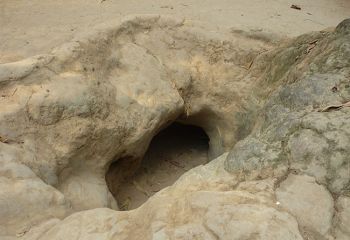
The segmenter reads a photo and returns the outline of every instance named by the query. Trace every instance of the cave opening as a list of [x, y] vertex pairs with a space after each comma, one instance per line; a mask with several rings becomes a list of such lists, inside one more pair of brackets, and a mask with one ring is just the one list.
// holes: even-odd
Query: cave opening
[[[171, 185], [185, 172], [199, 165], [206, 164], [208, 160], [209, 138], [202, 128], [196, 126], [183, 124], [175, 122], [158, 133], [152, 140], [147, 151], [142, 160], [141, 164], [136, 173], [129, 177], [121, 180], [117, 188], [110, 186], [108, 179], [106, 179], [111, 191], [118, 203], [120, 210], [132, 210], [142, 205], [148, 198], [164, 188]], [[119, 176], [113, 176], [113, 174], [119, 175], [121, 171], [114, 171], [106, 174], [111, 178]], [[121, 161], [127, 163], [129, 159]], [[119, 159], [116, 164], [120, 161]]]

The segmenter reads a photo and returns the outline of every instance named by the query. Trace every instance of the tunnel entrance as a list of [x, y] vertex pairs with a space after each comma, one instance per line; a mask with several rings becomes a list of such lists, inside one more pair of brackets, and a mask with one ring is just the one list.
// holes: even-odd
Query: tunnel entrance
[[146, 202], [149, 197], [164, 188], [171, 185], [184, 173], [190, 169], [208, 162], [208, 157], [209, 139], [204, 130], [198, 127], [190, 125], [185, 125], [178, 123], [174, 123], [160, 132], [153, 138], [138, 170], [133, 176], [123, 180], [114, 194], [119, 206], [120, 210], [129, 210], [134, 209]]

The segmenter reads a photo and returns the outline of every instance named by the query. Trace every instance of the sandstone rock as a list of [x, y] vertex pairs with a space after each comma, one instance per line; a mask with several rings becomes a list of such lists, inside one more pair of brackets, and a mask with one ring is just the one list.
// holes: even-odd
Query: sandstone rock
[[[250, 91], [252, 80], [240, 81], [248, 70], [246, 66], [262, 51], [273, 47], [270, 43], [238, 34], [232, 39], [231, 35], [204, 31], [198, 28], [184, 26], [183, 21], [157, 16], [130, 17], [118, 23], [112, 22], [101, 25], [84, 34], [80, 34], [72, 41], [56, 49], [51, 53], [30, 60], [1, 65], [3, 79], [0, 86], [2, 95], [1, 104], [7, 107], [0, 109], [0, 135], [7, 139], [11, 139], [13, 147], [21, 149], [23, 155], [33, 155], [23, 163], [46, 183], [57, 188], [71, 204], [74, 211], [99, 207], [112, 207], [116, 204], [111, 198], [105, 183], [105, 174], [110, 165], [120, 159], [128, 159], [127, 170], [120, 168], [118, 174], [122, 177], [135, 171], [153, 136], [170, 123], [177, 120], [202, 127], [210, 137], [210, 153], [213, 158], [230, 149], [233, 144], [248, 134], [252, 125], [246, 124], [242, 127], [242, 120], [252, 117], [256, 110], [255, 98], [246, 98]], [[113, 185], [119, 185], [119, 180], [115, 179]]]
[[[276, 46], [266, 41], [238, 33], [219, 33], [186, 25], [184, 21], [157, 16], [136, 16], [117, 23], [111, 22], [97, 27], [46, 55], [0, 66], [1, 107], [0, 112], [0, 224], [0, 234], [7, 238], [17, 235], [29, 240], [58, 239], [230, 239], [254, 238], [259, 239], [348, 238], [348, 208], [350, 152], [348, 145], [350, 141], [349, 107], [319, 111], [325, 107], [349, 101], [350, 47], [349, 20], [342, 22], [334, 32], [309, 33]], [[158, 192], [137, 210], [122, 212], [107, 208], [118, 209], [105, 181], [116, 187], [122, 178], [135, 172], [154, 134], [174, 121], [178, 121], [202, 127], [210, 138], [210, 155], [214, 160], [207, 165], [194, 168], [182, 176], [174, 185]], [[333, 222], [334, 206], [331, 193], [337, 196], [337, 214]], [[113, 162], [115, 177], [111, 178], [106, 173]]]
[[344, 240], [350, 238], [350, 198], [348, 197], [342, 196], [337, 199], [336, 206], [337, 211], [336, 218], [336, 226], [335, 233], [336, 239]]
[[[349, 150], [346, 146], [350, 138], [348, 131], [349, 108], [326, 112], [318, 111], [324, 107], [345, 102], [350, 100], [349, 84], [346, 76], [350, 73], [350, 67], [348, 55], [349, 48], [348, 44], [350, 37], [346, 30], [347, 24], [345, 20], [340, 26], [339, 31], [334, 33], [329, 32], [306, 34], [276, 49], [258, 57], [256, 61], [262, 63], [254, 65], [252, 71], [260, 71], [265, 73], [260, 76], [259, 88], [255, 90], [263, 104], [258, 116], [254, 130], [249, 136], [235, 146], [229, 155], [225, 166], [227, 170], [234, 173], [241, 170], [255, 178], [277, 175], [281, 172], [277, 166], [286, 165], [286, 168], [311, 175], [319, 182], [326, 185], [333, 193], [340, 194], [347, 191], [350, 178], [348, 171], [349, 163]], [[311, 41], [317, 41], [316, 46], [311, 49], [308, 48]], [[258, 174], [254, 173], [258, 170]]]
[[316, 183], [314, 178], [305, 175], [301, 176], [290, 174], [286, 180], [282, 182], [280, 186], [276, 191], [277, 200], [281, 203], [281, 206], [285, 208], [298, 219], [299, 224], [308, 230], [305, 231], [315, 231], [322, 235], [326, 235], [332, 226], [332, 220], [334, 212], [334, 205], [332, 197], [328, 191], [323, 186]]
[[283, 210], [275, 203], [273, 191], [274, 180], [245, 182], [239, 185], [232, 185], [235, 176], [221, 173], [226, 154], [207, 165], [191, 170], [172, 186], [164, 189], [152, 197], [143, 205], [134, 211], [118, 212], [108, 209], [96, 209], [73, 214], [57, 224], [37, 238], [32, 238], [31, 231], [25, 236], [25, 240], [58, 239], [66, 238], [74, 240], [83, 239], [220, 239], [239, 239], [253, 237], [260, 239], [302, 239], [298, 229], [298, 225], [295, 218], [287, 212]]
[[206, 216], [206, 222], [207, 228], [211, 230], [219, 239], [242, 239], [246, 238], [269, 239], [302, 239], [299, 232], [297, 222], [290, 216], [284, 213], [280, 213], [275, 209], [246, 204], [242, 205], [234, 206], [224, 206], [212, 207]]
[[63, 194], [53, 187], [44, 183], [41, 179], [36, 176], [30, 168], [20, 163], [18, 157], [22, 154], [17, 149], [4, 143], [0, 143], [0, 231], [1, 235], [20, 235], [25, 234], [29, 230], [31, 226], [39, 223], [49, 218], [55, 217], [62, 218], [70, 212], [70, 207]]

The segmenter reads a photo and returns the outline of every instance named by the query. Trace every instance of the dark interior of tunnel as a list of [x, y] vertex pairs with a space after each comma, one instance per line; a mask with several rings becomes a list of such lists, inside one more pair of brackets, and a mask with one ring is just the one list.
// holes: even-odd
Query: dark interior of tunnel
[[[111, 166], [106, 175], [107, 184], [118, 203], [120, 210], [129, 210], [137, 208], [145, 202], [151, 196], [162, 189], [173, 184], [183, 173], [199, 165], [206, 164], [208, 161], [209, 138], [202, 128], [191, 125], [186, 125], [175, 122], [158, 133], [152, 140], [147, 151], [142, 160], [141, 165], [136, 172], [130, 177], [124, 179], [120, 179], [120, 171], [127, 172], [127, 166], [132, 159], [127, 158], [119, 159]], [[116, 188], [110, 185], [116, 182], [120, 182]]]

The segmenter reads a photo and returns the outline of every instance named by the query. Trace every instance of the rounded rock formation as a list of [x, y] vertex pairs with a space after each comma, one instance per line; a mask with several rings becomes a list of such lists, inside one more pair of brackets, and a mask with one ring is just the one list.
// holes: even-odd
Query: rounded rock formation
[[[110, 22], [100, 26], [45, 55], [37, 56], [17, 62], [0, 65], [0, 216], [0, 236], [10, 239], [17, 235], [27, 240], [60, 239], [266, 239], [350, 239], [350, 231], [347, 222], [350, 217], [346, 207], [350, 183], [350, 151], [347, 146], [350, 141], [350, 30], [349, 20], [340, 23], [334, 31], [313, 32], [284, 42], [242, 32], [224, 33], [211, 31], [190, 25], [185, 21], [162, 16], [134, 16], [119, 22]], [[176, 121], [201, 127], [209, 137], [209, 154], [212, 162], [188, 171], [173, 185], [158, 192], [140, 207], [132, 211], [117, 211], [118, 205], [109, 188], [118, 186], [123, 178], [135, 172], [153, 137], [161, 130]]]

